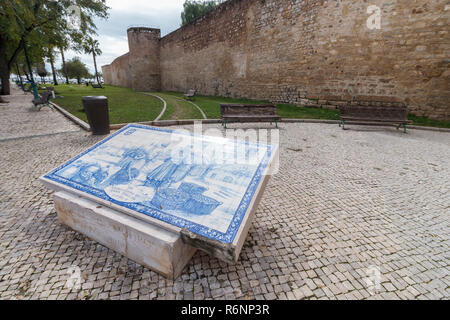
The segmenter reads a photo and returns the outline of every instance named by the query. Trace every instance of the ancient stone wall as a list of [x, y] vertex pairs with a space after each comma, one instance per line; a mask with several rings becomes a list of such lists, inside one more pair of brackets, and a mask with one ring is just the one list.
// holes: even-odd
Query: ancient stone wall
[[117, 86], [132, 88], [131, 75], [131, 71], [129, 63], [129, 53], [128, 53], [114, 60], [110, 65], [102, 66], [102, 72], [105, 83]]
[[449, 121], [450, 81], [450, 39], [449, 35], [450, 7], [447, 0], [370, 0], [229, 0], [208, 14], [160, 39], [158, 49], [147, 54], [160, 57], [160, 69], [161, 89], [167, 91], [185, 91], [194, 87], [200, 94], [236, 97], [244, 97], [310, 106], [333, 108], [340, 104], [346, 103], [395, 105], [404, 103], [416, 114]]
[[161, 37], [161, 33], [159, 29], [145, 28], [130, 28], [128, 31], [128, 39], [130, 51], [130, 64], [132, 88], [137, 91], [157, 91], [161, 90], [160, 55], [160, 47], [159, 42]]

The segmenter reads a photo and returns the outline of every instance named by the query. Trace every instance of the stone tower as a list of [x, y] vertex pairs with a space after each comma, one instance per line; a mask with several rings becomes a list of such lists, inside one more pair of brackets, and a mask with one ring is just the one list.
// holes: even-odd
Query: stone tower
[[131, 74], [131, 79], [132, 89], [136, 91], [161, 91], [160, 54], [160, 44], [159, 42], [161, 35], [160, 29], [134, 27], [127, 30], [128, 35], [129, 49], [130, 54], [129, 58], [129, 62]]

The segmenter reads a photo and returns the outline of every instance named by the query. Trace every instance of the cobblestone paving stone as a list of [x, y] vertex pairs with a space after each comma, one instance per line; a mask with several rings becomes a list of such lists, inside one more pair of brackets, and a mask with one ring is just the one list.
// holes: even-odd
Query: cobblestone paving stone
[[[37, 113], [39, 122], [23, 131], [23, 139], [9, 140], [8, 127], [20, 125], [20, 117], [32, 121], [25, 112], [14, 113], [10, 108], [1, 105], [2, 133], [0, 143], [0, 299], [415, 299], [448, 299], [450, 282], [449, 268], [450, 158], [450, 135], [445, 133], [411, 130], [406, 136], [394, 129], [355, 127], [343, 132], [337, 125], [307, 124], [280, 124], [281, 161], [279, 173], [271, 177], [238, 263], [229, 265], [198, 251], [181, 277], [175, 281], [168, 280], [101, 245], [61, 225], [54, 210], [51, 192], [41, 185], [37, 179], [43, 174], [72, 158], [101, 139], [78, 129], [56, 112]], [[81, 271], [80, 288], [68, 288], [74, 267]], [[381, 272], [380, 286], [374, 286], [373, 270]], [[53, 135], [32, 137], [47, 132]], [[206, 128], [221, 128], [212, 124]], [[16, 95], [8, 98], [15, 101]]]
[[29, 93], [25, 94], [17, 89], [12, 89], [13, 96], [7, 97], [8, 104], [0, 104], [0, 140], [13, 139], [23, 137], [35, 136], [62, 133], [62, 132], [79, 131], [79, 127], [68, 121], [58, 112], [47, 107], [43, 108], [39, 111], [35, 108], [31, 102], [33, 99], [33, 95]]

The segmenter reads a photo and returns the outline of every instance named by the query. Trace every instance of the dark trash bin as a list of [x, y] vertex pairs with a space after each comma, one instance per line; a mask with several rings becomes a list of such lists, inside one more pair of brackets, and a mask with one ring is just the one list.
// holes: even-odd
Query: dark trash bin
[[108, 102], [107, 97], [103, 96], [87, 96], [82, 98], [82, 102], [93, 135], [106, 135], [110, 133], [109, 111], [108, 106]]

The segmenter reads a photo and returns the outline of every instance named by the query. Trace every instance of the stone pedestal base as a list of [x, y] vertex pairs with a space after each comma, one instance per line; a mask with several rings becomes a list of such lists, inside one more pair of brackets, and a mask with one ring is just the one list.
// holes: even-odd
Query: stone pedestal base
[[170, 279], [176, 279], [181, 273], [194, 254], [198, 250], [182, 242], [181, 235], [163, 229], [103, 206], [81, 197], [64, 192], [58, 192], [53, 196], [58, 217], [60, 222], [113, 250], [146, 267]]

